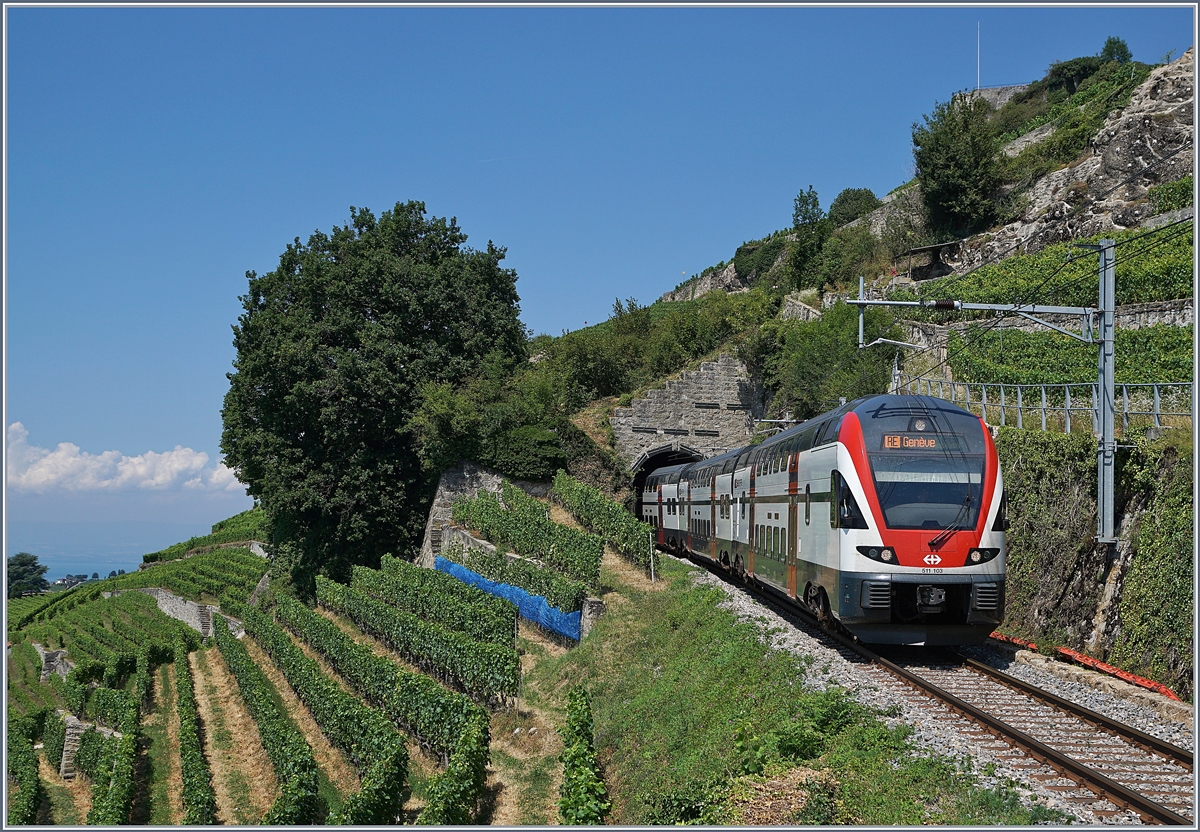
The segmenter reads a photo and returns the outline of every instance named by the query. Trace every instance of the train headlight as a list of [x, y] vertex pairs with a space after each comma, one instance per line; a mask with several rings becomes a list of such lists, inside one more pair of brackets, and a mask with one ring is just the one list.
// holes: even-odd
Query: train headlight
[[976, 564], [988, 562], [998, 556], [1000, 548], [972, 548], [968, 554], [968, 560], [970, 564]]
[[895, 562], [895, 553], [893, 549], [889, 547], [869, 546], [859, 546], [857, 549], [859, 553], [871, 559], [885, 563], [891, 563]]

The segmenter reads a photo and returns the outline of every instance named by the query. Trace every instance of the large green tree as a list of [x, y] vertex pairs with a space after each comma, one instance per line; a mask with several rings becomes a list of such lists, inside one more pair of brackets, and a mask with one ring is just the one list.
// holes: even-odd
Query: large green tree
[[26, 552], [19, 552], [7, 558], [7, 596], [11, 598], [20, 596], [23, 592], [38, 592], [43, 591], [49, 586], [44, 577], [49, 567], [39, 563], [37, 556]]
[[931, 224], [943, 236], [962, 236], [985, 227], [998, 217], [998, 198], [1002, 175], [999, 156], [999, 142], [989, 123], [990, 106], [982, 98], [959, 94], [948, 102], [938, 103], [932, 113], [924, 116], [924, 124], [913, 123], [912, 140], [916, 174]]
[[408, 201], [376, 217], [367, 209], [351, 208], [350, 223], [288, 245], [275, 270], [260, 276], [251, 271], [241, 316], [234, 328], [235, 368], [224, 403], [221, 447], [229, 464], [273, 520], [278, 559], [303, 595], [317, 572], [344, 579], [353, 563], [376, 564], [384, 552], [408, 553], [419, 540], [436, 475], [422, 469], [410, 423], [424, 387], [431, 383], [458, 383], [476, 371], [487, 356], [511, 363], [524, 355], [526, 332], [520, 322], [515, 272], [500, 265], [506, 251], [489, 242], [485, 250], [469, 249], [456, 221], [427, 217], [424, 203]]

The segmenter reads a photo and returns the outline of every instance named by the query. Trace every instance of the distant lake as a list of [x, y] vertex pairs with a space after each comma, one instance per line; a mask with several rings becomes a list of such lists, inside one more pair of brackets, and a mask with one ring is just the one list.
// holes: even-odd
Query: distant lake
[[24, 552], [37, 555], [40, 563], [49, 567], [45, 577], [51, 582], [68, 574], [91, 574], [96, 571], [103, 578], [111, 571], [123, 569], [127, 572], [135, 571], [142, 560], [142, 555], [211, 531], [211, 524], [195, 523], [137, 522], [79, 522], [59, 523], [10, 520], [7, 526], [7, 555]]

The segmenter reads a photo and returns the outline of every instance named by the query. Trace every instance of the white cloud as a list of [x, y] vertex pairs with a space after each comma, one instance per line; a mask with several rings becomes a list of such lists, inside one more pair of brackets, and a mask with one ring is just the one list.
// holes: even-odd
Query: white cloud
[[17, 490], [41, 493], [56, 490], [91, 492], [109, 492], [134, 490], [171, 491], [183, 488], [213, 493], [244, 491], [244, 486], [237, 481], [233, 471], [221, 463], [208, 467], [208, 454], [177, 445], [173, 450], [160, 453], [149, 451], [138, 456], [126, 456], [115, 450], [96, 454], [82, 452], [78, 446], [64, 441], [53, 451], [28, 444], [28, 432], [20, 422], [15, 422], [7, 428], [7, 485]]

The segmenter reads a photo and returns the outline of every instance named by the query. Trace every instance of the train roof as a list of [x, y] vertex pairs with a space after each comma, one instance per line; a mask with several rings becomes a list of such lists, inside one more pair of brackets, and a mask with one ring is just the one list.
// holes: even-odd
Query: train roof
[[689, 470], [702, 470], [711, 466], [721, 468], [732, 459], [739, 457], [744, 453], [788, 441], [807, 429], [852, 412], [858, 414], [876, 416], [886, 409], [898, 414], [922, 415], [932, 412], [954, 413], [975, 417], [970, 412], [944, 399], [927, 395], [907, 394], [901, 395], [878, 394], [859, 398], [844, 404], [833, 410], [817, 415], [777, 433], [757, 445], [751, 445], [729, 451], [719, 455], [701, 460], [655, 469], [650, 474], [656, 476]]

